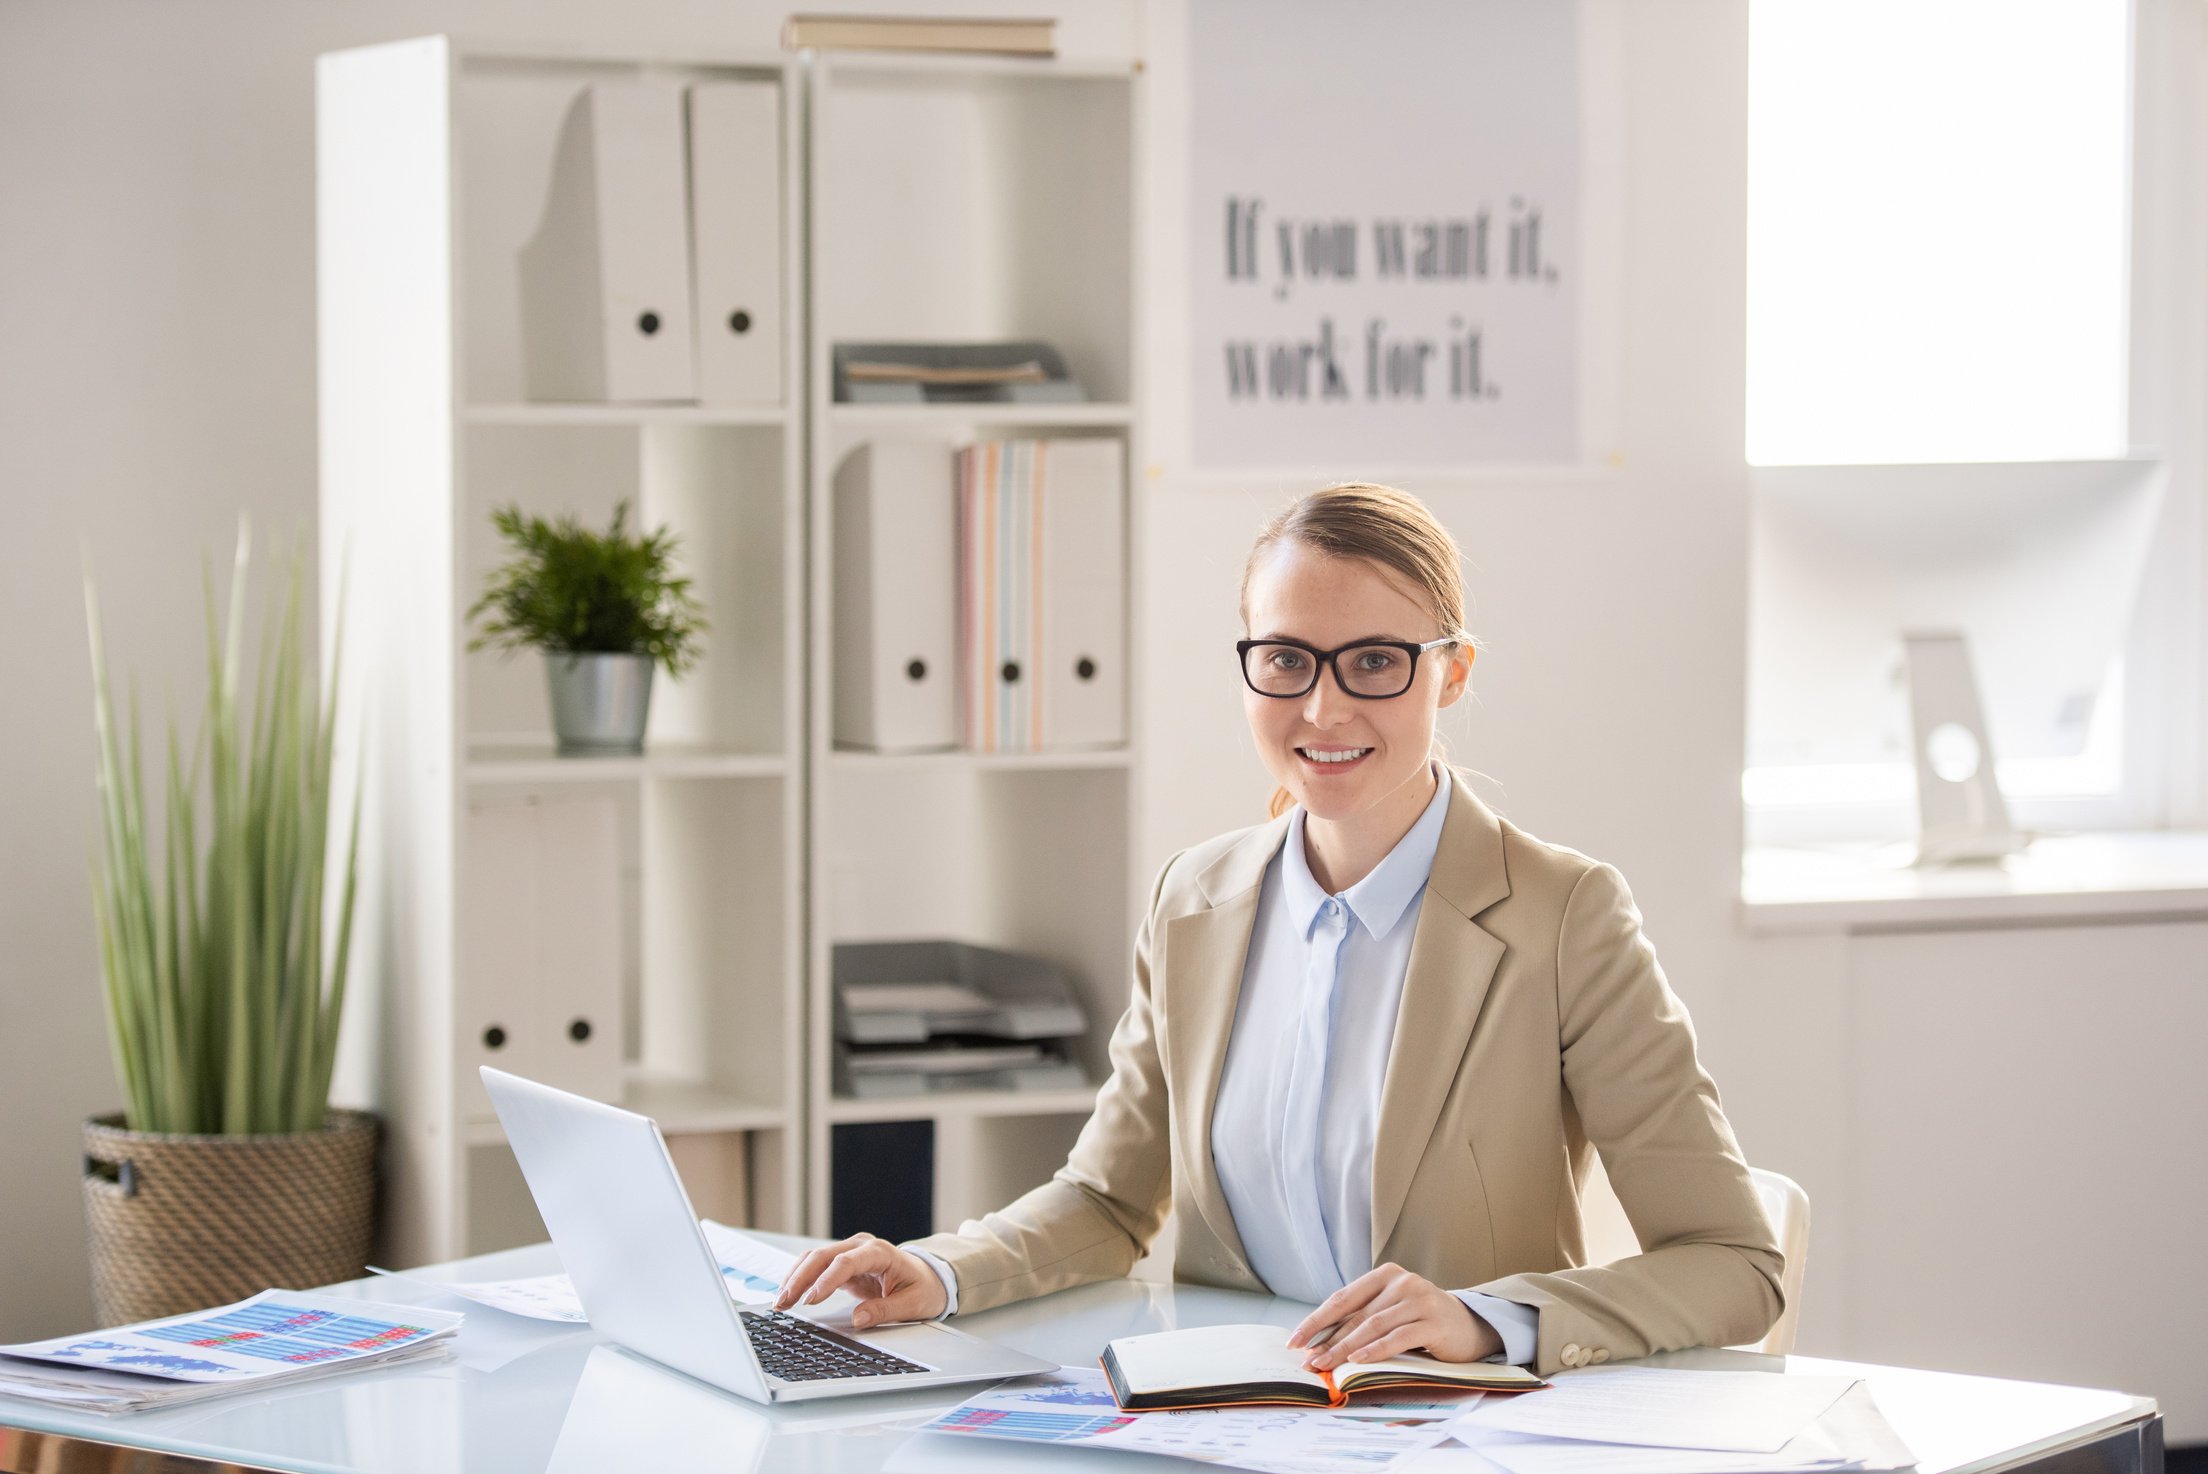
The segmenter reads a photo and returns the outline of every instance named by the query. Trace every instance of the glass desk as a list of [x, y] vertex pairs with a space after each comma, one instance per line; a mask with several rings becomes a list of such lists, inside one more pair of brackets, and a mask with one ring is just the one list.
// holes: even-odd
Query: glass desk
[[[593, 1474], [620, 1469], [832, 1474], [1004, 1474], [1054, 1462], [1095, 1474], [1160, 1474], [1171, 1467], [1152, 1456], [915, 1434], [903, 1426], [956, 1403], [972, 1389], [936, 1389], [765, 1409], [689, 1380], [603, 1342], [593, 1331], [520, 1320], [404, 1281], [368, 1279], [338, 1289], [365, 1298], [468, 1310], [452, 1359], [308, 1384], [292, 1390], [119, 1417], [79, 1414], [0, 1397], [0, 1474], [202, 1474], [235, 1469], [320, 1474]], [[2162, 1474], [2161, 1420], [2152, 1400], [2120, 1393], [1811, 1359], [1708, 1350], [1665, 1354], [1650, 1364], [1863, 1376], [1890, 1423], [1918, 1455], [1921, 1474], [1974, 1474], [2029, 1469], [2038, 1474]], [[1106, 1340], [1139, 1332], [1220, 1322], [1296, 1323], [1303, 1306], [1245, 1293], [1121, 1280], [1082, 1288], [960, 1319], [971, 1332], [1068, 1365], [1091, 1365]], [[421, 1271], [434, 1279], [495, 1279], [556, 1272], [557, 1257], [544, 1245]], [[1440, 1448], [1396, 1466], [1405, 1474], [1493, 1470], [1469, 1451]]]

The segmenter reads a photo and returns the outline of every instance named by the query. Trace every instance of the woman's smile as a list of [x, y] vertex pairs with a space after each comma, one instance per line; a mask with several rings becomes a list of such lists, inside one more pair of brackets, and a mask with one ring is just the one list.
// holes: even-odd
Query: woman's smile
[[1369, 746], [1346, 747], [1333, 745], [1312, 744], [1297, 747], [1295, 751], [1300, 758], [1319, 775], [1326, 776], [1338, 775], [1358, 765], [1375, 750]]

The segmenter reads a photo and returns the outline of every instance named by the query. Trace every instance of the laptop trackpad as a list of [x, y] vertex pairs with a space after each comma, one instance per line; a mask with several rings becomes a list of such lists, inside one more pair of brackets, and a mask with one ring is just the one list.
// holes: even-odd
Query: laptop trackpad
[[1005, 1349], [932, 1323], [913, 1323], [860, 1333], [844, 1330], [869, 1346], [942, 1371], [953, 1372], [1003, 1366], [1007, 1358]]

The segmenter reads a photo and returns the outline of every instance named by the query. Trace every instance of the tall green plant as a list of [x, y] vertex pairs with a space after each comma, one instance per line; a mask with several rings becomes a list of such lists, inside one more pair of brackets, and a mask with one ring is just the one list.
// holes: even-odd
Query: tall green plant
[[131, 1128], [146, 1131], [243, 1134], [317, 1130], [323, 1126], [346, 982], [356, 879], [361, 794], [356, 786], [333, 945], [325, 962], [325, 876], [340, 623], [325, 700], [319, 702], [306, 673], [303, 556], [294, 556], [282, 601], [271, 594], [249, 727], [239, 691], [251, 528], [241, 520], [225, 625], [218, 630], [212, 575], [206, 577], [208, 691], [205, 715], [188, 762], [182, 758], [173, 715], [167, 730], [165, 832], [158, 858], [149, 852], [134, 683], [126, 752], [116, 729], [93, 577], [86, 573], [87, 613], [94, 670], [101, 832], [91, 881], [110, 1032]]

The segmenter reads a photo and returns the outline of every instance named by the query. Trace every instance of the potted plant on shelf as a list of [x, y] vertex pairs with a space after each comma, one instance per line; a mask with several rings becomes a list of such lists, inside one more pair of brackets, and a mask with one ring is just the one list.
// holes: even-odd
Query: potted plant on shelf
[[167, 730], [165, 800], [158, 816], [147, 811], [133, 693], [128, 733], [117, 732], [93, 578], [85, 577], [94, 678], [100, 823], [92, 891], [111, 1041], [128, 1108], [85, 1123], [82, 1189], [88, 1218], [95, 1311], [106, 1325], [196, 1310], [273, 1287], [302, 1288], [359, 1275], [369, 1251], [375, 1216], [377, 1123], [372, 1115], [327, 1106], [351, 944], [360, 803], [358, 789], [341, 851], [330, 828], [336, 661], [323, 699], [307, 674], [302, 558], [293, 559], [287, 588], [261, 628], [259, 670], [248, 715], [239, 684], [251, 529], [241, 521], [225, 628], [218, 631], [211, 578], [207, 594], [208, 689], [201, 729], [186, 760], [173, 715]]
[[571, 515], [552, 521], [523, 514], [517, 505], [494, 511], [493, 524], [517, 552], [492, 575], [483, 596], [468, 610], [471, 621], [486, 616], [470, 650], [494, 645], [507, 653], [534, 646], [544, 652], [553, 722], [559, 750], [566, 755], [641, 753], [655, 664], [676, 679], [695, 664], [707, 624], [687, 577], [676, 576], [672, 562], [679, 540], [664, 527], [640, 537], [626, 532], [627, 503], [618, 503], [604, 535], [587, 530]]

